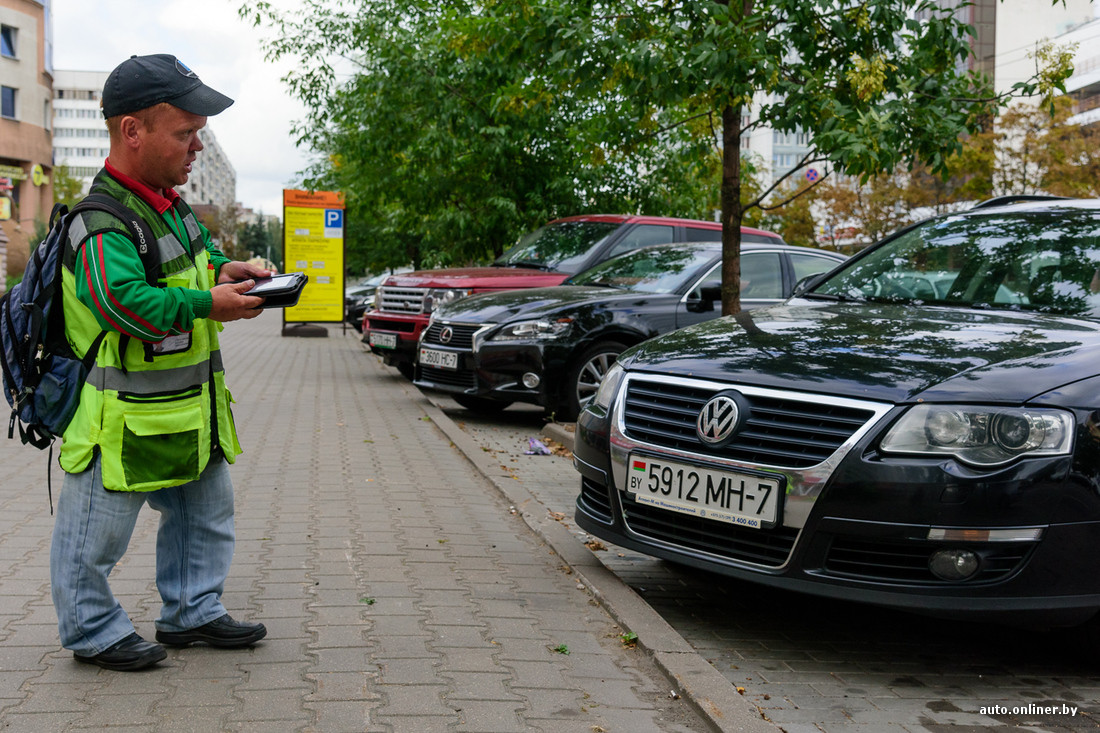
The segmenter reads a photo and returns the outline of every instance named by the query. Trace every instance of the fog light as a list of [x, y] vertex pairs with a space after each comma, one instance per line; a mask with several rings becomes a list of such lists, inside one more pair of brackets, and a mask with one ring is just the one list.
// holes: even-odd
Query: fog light
[[541, 381], [540, 377], [534, 373], [529, 372], [524, 374], [521, 379], [522, 383], [526, 388], [531, 389], [538, 387]]
[[973, 575], [978, 570], [980, 563], [978, 555], [973, 551], [962, 549], [950, 549], [936, 551], [930, 559], [929, 566], [932, 573], [941, 579], [951, 581], [965, 580]]

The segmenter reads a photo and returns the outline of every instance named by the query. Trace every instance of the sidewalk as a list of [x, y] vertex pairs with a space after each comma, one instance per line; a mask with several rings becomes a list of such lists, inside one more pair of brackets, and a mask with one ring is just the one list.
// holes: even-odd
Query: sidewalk
[[[282, 338], [278, 311], [249, 322], [230, 324], [223, 337], [229, 383], [237, 401], [235, 411], [246, 452], [232, 469], [237, 495], [237, 554], [223, 600], [232, 614], [266, 623], [269, 637], [251, 650], [172, 649], [167, 660], [148, 672], [125, 674], [77, 664], [59, 644], [47, 577], [51, 522], [45, 490], [46, 453], [0, 440], [0, 726], [19, 731], [56, 731], [103, 727], [124, 731], [486, 731], [623, 732], [763, 729], [768, 724], [739, 717], [726, 689], [709, 698], [705, 678], [694, 693], [690, 678], [675, 692], [666, 674], [694, 654], [667, 652], [664, 641], [645, 648], [624, 646], [621, 629], [596, 600], [608, 592], [621, 604], [645, 605], [593, 569], [581, 583], [569, 563], [584, 569], [591, 555], [570, 534], [536, 533], [524, 522], [538, 513], [506, 496], [462, 454], [478, 450], [409, 383], [364, 354], [357, 340], [333, 328], [328, 338]], [[152, 577], [157, 514], [146, 509], [128, 553], [112, 576], [112, 586], [141, 633], [150, 639], [159, 603]], [[699, 700], [712, 703], [720, 717], [697, 715]], [[53, 467], [54, 496], [60, 489], [61, 471]]]

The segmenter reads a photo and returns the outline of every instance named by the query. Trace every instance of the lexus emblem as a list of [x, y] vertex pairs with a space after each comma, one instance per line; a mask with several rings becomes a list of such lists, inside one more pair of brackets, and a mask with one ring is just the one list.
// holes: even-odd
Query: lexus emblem
[[699, 439], [705, 444], [715, 446], [726, 442], [733, 434], [738, 424], [740, 415], [740, 409], [736, 401], [730, 396], [723, 394], [714, 397], [706, 403], [700, 411], [697, 420], [696, 429]]
[[439, 338], [441, 343], [447, 344], [452, 340], [453, 336], [453, 330], [450, 326], [446, 326], [441, 330]]

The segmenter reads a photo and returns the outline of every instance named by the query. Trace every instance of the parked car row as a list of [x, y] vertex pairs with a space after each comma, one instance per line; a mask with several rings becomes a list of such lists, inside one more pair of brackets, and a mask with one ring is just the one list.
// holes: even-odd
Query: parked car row
[[786, 303], [702, 323], [644, 341], [620, 353], [577, 421], [574, 464], [582, 475], [575, 520], [592, 535], [636, 551], [770, 586], [951, 617], [969, 614], [1033, 626], [1081, 625], [1082, 642], [1100, 649], [1100, 569], [1093, 551], [1100, 542], [1100, 201], [1052, 200], [1017, 203], [997, 201], [914, 225], [867, 249], [803, 289]]
[[[427, 327], [434, 309], [455, 299], [478, 293], [560, 285], [568, 278], [614, 256], [653, 244], [701, 241], [721, 241], [721, 225], [715, 222], [659, 217], [612, 215], [585, 215], [554, 220], [526, 236], [488, 267], [422, 270], [387, 278], [379, 288], [372, 308], [367, 310], [363, 322], [364, 341], [390, 365], [412, 379], [421, 334]], [[742, 229], [743, 242], [783, 244], [782, 239], [776, 234], [746, 227]]]

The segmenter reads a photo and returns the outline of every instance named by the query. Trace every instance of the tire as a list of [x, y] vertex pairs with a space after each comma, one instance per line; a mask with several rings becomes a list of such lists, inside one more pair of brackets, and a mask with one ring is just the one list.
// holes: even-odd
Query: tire
[[460, 394], [451, 395], [455, 402], [464, 408], [478, 414], [489, 415], [497, 414], [502, 411], [512, 403], [508, 401], [498, 400], [476, 396]]
[[604, 341], [591, 346], [577, 357], [567, 372], [562, 394], [555, 411], [555, 419], [562, 421], [574, 421], [584, 407], [595, 395], [602, 377], [627, 346], [615, 341]]

